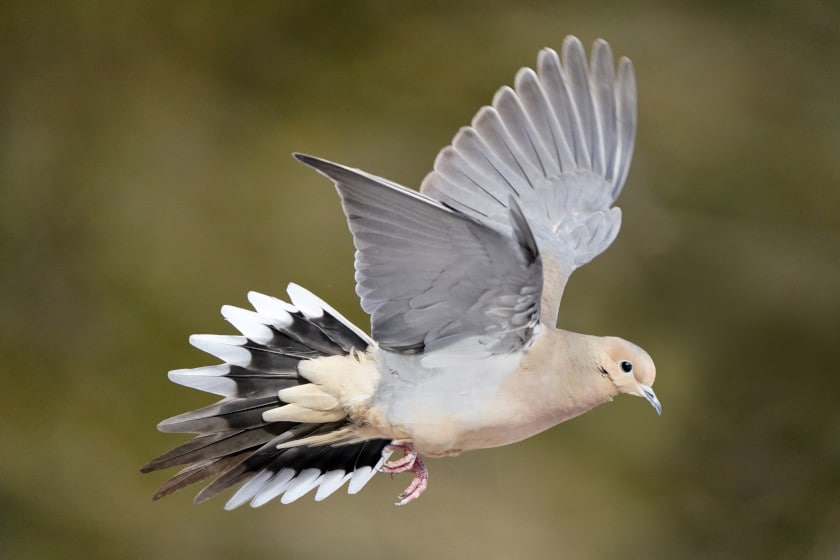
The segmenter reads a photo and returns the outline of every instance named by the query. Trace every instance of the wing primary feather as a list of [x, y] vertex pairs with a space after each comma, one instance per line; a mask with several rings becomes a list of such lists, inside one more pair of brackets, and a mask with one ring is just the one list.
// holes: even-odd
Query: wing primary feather
[[561, 147], [561, 142], [562, 135], [555, 115], [546, 98], [545, 92], [535, 72], [529, 68], [523, 68], [516, 74], [515, 83], [516, 91], [526, 111], [531, 117], [531, 122], [546, 147], [544, 149], [552, 151], [554, 157], [546, 157], [543, 162], [544, 172], [547, 177], [555, 176], [563, 172], [563, 161], [571, 161], [571, 154], [565, 155], [561, 153], [566, 146]]
[[[549, 321], [556, 316], [568, 276], [606, 249], [616, 235], [620, 221], [611, 207], [626, 180], [633, 149], [637, 116], [636, 84], [631, 62], [621, 57], [616, 67], [611, 47], [601, 39], [595, 40], [589, 59], [579, 39], [567, 36], [560, 54], [549, 48], [539, 51], [536, 70], [521, 68], [515, 76], [514, 89], [502, 87], [493, 98], [492, 106], [481, 108], [468, 128], [461, 129], [451, 143], [458, 151], [458, 160], [446, 156], [451, 148], [443, 148], [433, 170], [422, 182], [421, 191], [472, 217], [509, 228], [509, 196], [513, 194], [539, 243], [548, 276], [541, 315]], [[604, 219], [589, 219], [599, 215]]]
[[603, 39], [599, 39], [594, 43], [591, 59], [591, 89], [595, 102], [596, 130], [598, 134], [599, 152], [603, 167], [603, 176], [611, 183], [614, 179], [614, 161], [616, 157], [617, 146], [616, 113], [615, 70], [613, 56], [609, 46]]
[[575, 113], [574, 105], [564, 75], [559, 56], [555, 50], [546, 48], [539, 53], [537, 66], [539, 79], [545, 86], [546, 98], [558, 121], [559, 130], [562, 132], [559, 136], [566, 148], [560, 152], [562, 156], [561, 164], [565, 170], [570, 171], [586, 163], [585, 143], [580, 128], [580, 122]]
[[629, 59], [622, 57], [619, 62], [617, 86], [617, 112], [618, 140], [620, 152], [616, 158], [617, 169], [615, 175], [613, 194], [613, 199], [617, 198], [626, 180], [633, 153], [634, 147], [637, 123], [637, 89], [633, 64]]
[[[497, 162], [495, 158], [491, 157], [488, 152], [493, 152], [481, 136], [477, 134], [475, 129], [467, 127], [463, 129], [461, 134], [457, 135], [452, 145], [459, 148], [459, 140], [474, 146], [484, 162], [486, 162], [501, 179], [513, 193], [517, 193], [516, 187], [508, 176], [512, 172], [502, 168], [501, 162]], [[482, 185], [481, 190], [496, 201], [499, 205], [503, 205], [503, 201], [498, 197], [488, 188]]]
[[598, 173], [602, 172], [603, 166], [603, 159], [597, 151], [598, 141], [597, 142], [598, 131], [590, 88], [589, 74], [586, 62], [586, 56], [581, 42], [575, 37], [569, 37], [563, 43], [564, 75], [569, 85], [572, 103], [578, 124], [578, 128], [584, 141], [584, 148], [583, 153], [578, 154], [578, 163]]

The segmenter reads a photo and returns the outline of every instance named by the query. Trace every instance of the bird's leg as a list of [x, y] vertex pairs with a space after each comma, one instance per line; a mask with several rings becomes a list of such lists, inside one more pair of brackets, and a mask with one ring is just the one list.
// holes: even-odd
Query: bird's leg
[[393, 443], [384, 448], [383, 453], [391, 453], [398, 449], [404, 452], [404, 456], [398, 460], [386, 462], [380, 469], [381, 472], [390, 473], [400, 473], [410, 471], [414, 473], [414, 477], [410, 485], [399, 495], [400, 501], [394, 505], [403, 506], [415, 500], [426, 490], [428, 483], [428, 471], [422, 458], [416, 451], [411, 444], [407, 443], [403, 444]]

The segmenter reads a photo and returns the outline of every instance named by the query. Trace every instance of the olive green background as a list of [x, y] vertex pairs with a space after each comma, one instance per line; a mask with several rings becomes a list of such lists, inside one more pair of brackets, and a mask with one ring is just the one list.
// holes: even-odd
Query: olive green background
[[[559, 2], [245, 2], [241, 3], [141, 2], [2, 3], [0, 16], [0, 558], [85, 558], [295, 559], [300, 558], [542, 558], [831, 559], [840, 557], [840, 318], [840, 10], [835, 2]], [[657, 361], [661, 419], [645, 401], [627, 396], [520, 444], [431, 462], [431, 486], [421, 500], [402, 510], [391, 505], [409, 477], [380, 475], [359, 495], [225, 512], [222, 498], [194, 507], [190, 490], [153, 504], [149, 498], [168, 473], [140, 475], [139, 466], [181, 440], [153, 429], [158, 420], [213, 399], [167, 382], [166, 370], [214, 363], [186, 343], [193, 332], [230, 333], [217, 308], [224, 303], [244, 305], [248, 289], [283, 296], [286, 283], [294, 280], [315, 292], [361, 325], [368, 326], [354, 294], [351, 243], [337, 197], [328, 181], [288, 157], [303, 150], [416, 187], [455, 132], [546, 45], [559, 49], [566, 34], [577, 34], [587, 46], [599, 35], [634, 61], [639, 85], [639, 132], [634, 163], [622, 198], [624, 229], [612, 249], [572, 277], [561, 312], [560, 326], [582, 332], [623, 336], [645, 347]]]

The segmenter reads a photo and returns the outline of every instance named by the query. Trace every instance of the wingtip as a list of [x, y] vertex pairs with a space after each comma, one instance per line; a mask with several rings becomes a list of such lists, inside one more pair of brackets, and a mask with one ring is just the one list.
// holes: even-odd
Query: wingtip
[[562, 48], [565, 55], [568, 51], [569, 53], [571, 49], [575, 49], [577, 51], [584, 51], [583, 45], [581, 41], [577, 36], [573, 35], [569, 35], [564, 39]]
[[611, 47], [607, 41], [601, 38], [597, 38], [593, 43], [590, 59], [590, 66], [594, 68], [599, 64], [603, 64], [605, 68], [609, 69], [611, 74], [614, 70], [614, 58]]
[[600, 37], [597, 37], [593, 43], [593, 50], [602, 49], [606, 48], [611, 50], [609, 43], [604, 39]]
[[299, 161], [303, 163], [308, 164], [308, 160], [312, 159], [313, 156], [306, 154], [298, 152], [293, 152], [292, 157]]
[[325, 170], [336, 166], [336, 164], [322, 158], [298, 152], [293, 152], [292, 155], [298, 161], [326, 175]]
[[517, 98], [516, 92], [510, 86], [504, 85], [496, 91], [492, 100], [492, 107], [498, 107], [502, 104], [506, 102], [516, 102]]
[[526, 83], [538, 83], [539, 79], [535, 71], [529, 67], [523, 67], [518, 70], [515, 76], [514, 81], [515, 90], [520, 91]]
[[348, 174], [355, 175], [359, 175], [361, 172], [319, 157], [313, 156], [306, 154], [295, 152], [292, 156], [302, 163], [314, 169], [321, 174], [327, 177], [336, 183]]
[[633, 82], [632, 86], [635, 90], [635, 79], [634, 66], [632, 60], [626, 56], [622, 56], [619, 60], [618, 65], [618, 69], [619, 81], [625, 80], [629, 80]]

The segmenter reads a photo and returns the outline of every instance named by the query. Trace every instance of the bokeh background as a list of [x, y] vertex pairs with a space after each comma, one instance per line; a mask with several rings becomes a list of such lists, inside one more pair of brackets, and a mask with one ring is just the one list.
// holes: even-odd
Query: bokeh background
[[[835, 2], [668, 2], [654, 0], [627, 3], [557, 2], [249, 2], [239, 3], [97, 2], [48, 3], [5, 1], [0, 6], [0, 555], [4, 559], [69, 558], [381, 558], [771, 558], [840, 559], [840, 294], [840, 9]], [[621, 335], [643, 345], [657, 360], [661, 419], [642, 400], [625, 397], [518, 445], [432, 462], [430, 491], [405, 510], [391, 505], [408, 478], [379, 476], [359, 495], [224, 512], [222, 499], [194, 507], [190, 490], [153, 504], [149, 498], [168, 473], [140, 475], [139, 466], [181, 440], [155, 431], [156, 421], [213, 399], [167, 382], [166, 370], [214, 363], [186, 343], [191, 332], [232, 332], [217, 313], [221, 303], [243, 304], [251, 288], [282, 296], [289, 280], [307, 286], [363, 326], [368, 324], [353, 293], [351, 241], [334, 191], [326, 180], [289, 158], [291, 151], [312, 152], [416, 187], [454, 133], [544, 46], [560, 47], [566, 34], [578, 34], [588, 46], [599, 35], [635, 62], [639, 86], [639, 131], [635, 161], [619, 204], [626, 213], [622, 233], [610, 251], [572, 277], [561, 312], [561, 326], [583, 332]]]

